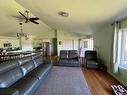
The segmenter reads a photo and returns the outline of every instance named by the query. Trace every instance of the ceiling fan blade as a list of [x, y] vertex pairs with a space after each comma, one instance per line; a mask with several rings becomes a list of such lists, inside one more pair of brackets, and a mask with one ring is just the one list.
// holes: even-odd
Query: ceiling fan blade
[[39, 23], [33, 20], [29, 20], [32, 22], [36, 24], [40, 24]]
[[29, 20], [26, 20], [25, 23], [28, 23]]
[[39, 18], [37, 17], [33, 17], [29, 19], [33, 20], [39, 20]]
[[18, 12], [24, 17], [26, 18], [24, 19], [28, 19], [26, 16], [19, 11]]
[[11, 16], [18, 19], [24, 19], [24, 17], [20, 16]]

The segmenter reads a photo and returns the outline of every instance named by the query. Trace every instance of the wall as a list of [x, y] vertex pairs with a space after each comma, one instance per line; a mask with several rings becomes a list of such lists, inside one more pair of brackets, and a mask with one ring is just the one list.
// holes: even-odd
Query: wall
[[42, 46], [42, 40], [36, 39], [34, 39], [32, 43], [33, 49], [34, 47], [38, 47]]
[[26, 39], [23, 37], [20, 39], [21, 43], [22, 52], [23, 51], [32, 51], [33, 49], [33, 44], [34, 36], [28, 36], [28, 40], [24, 40]]
[[12, 47], [21, 47], [23, 51], [32, 50], [33, 50], [33, 44], [34, 36], [29, 36], [29, 39], [27, 40], [25, 40], [23, 36], [21, 39], [17, 39], [17, 37], [12, 37], [4, 36], [0, 36], [0, 48], [4, 48], [3, 44], [8, 42], [12, 44]]
[[51, 30], [46, 32], [42, 32], [42, 34], [41, 34], [35, 38], [38, 39], [50, 39], [55, 38], [55, 31], [54, 30]]
[[[112, 55], [113, 41], [113, 26], [109, 25], [110, 26], [107, 26], [103, 29], [102, 29], [97, 32], [93, 34], [94, 46], [95, 49], [97, 50], [98, 56], [107, 67], [108, 68], [108, 72], [118, 80], [125, 85], [127, 85], [127, 75], [126, 77], [127, 70], [123, 69], [124, 68], [119, 67], [119, 74], [114, 74], [113, 71]], [[123, 28], [127, 27], [127, 21], [123, 22], [122, 21], [122, 26]]]
[[4, 36], [0, 36], [0, 48], [4, 48], [3, 44], [8, 42], [12, 44], [12, 47], [19, 47], [19, 40], [15, 37], [10, 37]]
[[[87, 38], [89, 39], [85, 38], [87, 39], [80, 39], [80, 47], [85, 48], [89, 50], [93, 50], [93, 38]], [[87, 47], [84, 47], [84, 42], [88, 42], [86, 44]]]
[[[60, 50], [78, 50], [79, 49], [78, 42], [79, 44], [79, 39], [82, 38], [86, 38], [86, 36], [82, 34], [78, 33], [74, 33], [61, 30], [57, 30], [57, 47], [58, 51], [57, 49], [58, 55], [59, 57]], [[61, 45], [60, 43], [61, 41]]]
[[[35, 43], [42, 42], [40, 41], [44, 42], [48, 40], [51, 44], [52, 42], [52, 48], [51, 46], [52, 50], [51, 48], [52, 52], [53, 50], [55, 51], [53, 52], [52, 53], [53, 55], [57, 48], [57, 53], [59, 57], [59, 51], [62, 50], [73, 50], [71, 49], [78, 50], [79, 48], [79, 39], [83, 39], [87, 38], [87, 36], [79, 33], [69, 32], [58, 29], [56, 30], [52, 30], [47, 32], [43, 32], [42, 35], [39, 35], [41, 36], [36, 38], [36, 36], [33, 41], [33, 45], [34, 47], [38, 45]], [[57, 45], [54, 44], [54, 40], [52, 39], [56, 39]], [[61, 41], [61, 45], [60, 43]]]
[[21, 46], [23, 51], [32, 50], [33, 50], [33, 48], [38, 46], [40, 42], [41, 43], [47, 41], [45, 40], [50, 40], [55, 37], [54, 30], [50, 30], [52, 31], [42, 32], [42, 34], [41, 34], [37, 37], [33, 36], [29, 36], [29, 39], [27, 40], [24, 39], [24, 37], [22, 38], [20, 42], [21, 42]]

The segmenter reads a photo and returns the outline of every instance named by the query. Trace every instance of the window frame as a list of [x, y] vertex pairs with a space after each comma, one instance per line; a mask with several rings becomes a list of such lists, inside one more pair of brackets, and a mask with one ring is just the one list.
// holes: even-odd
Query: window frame
[[88, 40], [85, 40], [84, 43], [84, 48], [88, 48]]
[[[121, 38], [121, 45], [120, 43], [121, 47], [121, 51], [120, 56], [121, 56], [120, 61], [120, 65], [123, 66], [124, 66], [127, 67], [127, 64], [126, 62], [125, 64], [124, 57], [124, 47], [127, 45], [123, 43], [126, 43], [125, 40], [126, 42], [126, 38], [125, 34], [127, 34], [127, 33], [124, 32], [127, 32], [127, 28], [123, 28], [125, 29], [121, 29], [118, 31], [122, 33]], [[125, 65], [126, 65], [126, 66], [125, 66]]]

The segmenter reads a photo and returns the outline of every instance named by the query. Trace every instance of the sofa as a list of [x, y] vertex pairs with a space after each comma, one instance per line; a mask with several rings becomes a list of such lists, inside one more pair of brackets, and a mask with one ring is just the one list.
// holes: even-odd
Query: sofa
[[80, 66], [79, 55], [77, 50], [61, 50], [60, 53], [60, 57], [58, 63], [58, 65], [63, 66]]
[[87, 51], [85, 51], [85, 63], [87, 68], [96, 68], [94, 69], [99, 68], [100, 64], [100, 62], [97, 56], [97, 52], [95, 51], [91, 51], [93, 50], [89, 51], [91, 50]]
[[43, 81], [46, 77], [50, 71], [52, 67], [51, 61], [50, 60], [48, 61], [43, 60], [42, 55], [38, 54], [33, 55], [29, 56], [26, 57], [13, 60], [8, 61], [0, 64], [0, 95], [34, 95], [34, 94], [39, 86]]

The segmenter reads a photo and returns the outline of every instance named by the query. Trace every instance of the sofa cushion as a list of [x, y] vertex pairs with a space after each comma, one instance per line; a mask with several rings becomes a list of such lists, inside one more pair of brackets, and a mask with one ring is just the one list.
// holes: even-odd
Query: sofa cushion
[[26, 63], [32, 59], [32, 57], [30, 56], [26, 56], [28, 57], [24, 57], [18, 60], [18, 64], [21, 65], [25, 64]]
[[66, 50], [61, 50], [60, 53], [60, 59], [67, 59], [68, 57], [68, 51]]
[[97, 65], [100, 64], [96, 61], [92, 60], [88, 60], [87, 63], [87, 64], [92, 65]]
[[18, 66], [18, 64], [17, 60], [9, 60], [11, 61], [7, 61], [0, 64], [0, 74], [10, 70]]
[[40, 65], [36, 70], [38, 77], [42, 78], [43, 77], [42, 74], [44, 71], [44, 76], [46, 76], [51, 69], [52, 68], [52, 64], [48, 63], [49, 64]]
[[76, 50], [69, 50], [69, 52], [68, 50], [69, 54], [78, 54], [78, 51]]
[[60, 59], [59, 62], [59, 64], [68, 64], [68, 59]]
[[85, 54], [86, 59], [89, 60], [97, 60], [97, 52], [95, 51], [86, 51]]
[[35, 91], [39, 85], [39, 80], [37, 78], [31, 77], [27, 78], [25, 77], [23, 78], [19, 81], [18, 81], [10, 87], [13, 88], [14, 88], [18, 90], [20, 94], [21, 95], [30, 95], [34, 94]]
[[60, 50], [60, 54], [68, 54], [68, 50]]
[[69, 54], [68, 57], [70, 59], [77, 59], [78, 61], [78, 54]]
[[43, 55], [40, 54], [35, 54], [32, 56], [32, 60], [33, 59], [37, 58]]
[[29, 61], [25, 64], [21, 65], [21, 70], [24, 76], [35, 68], [35, 66], [32, 60]]
[[32, 58], [36, 67], [42, 64], [43, 64], [43, 60], [42, 55], [35, 55], [37, 56], [33, 56]]
[[16, 68], [11, 70], [7, 72], [0, 74], [0, 88], [4, 88], [8, 87], [14, 83], [18, 80], [23, 77], [22, 73], [19, 67]]
[[60, 59], [67, 59], [68, 58], [68, 54], [60, 54]]
[[52, 64], [45, 64], [41, 65], [28, 74], [27, 77], [36, 77], [40, 80], [44, 79], [45, 78], [52, 67]]
[[70, 64], [79, 64], [79, 61], [76, 59], [72, 59], [67, 62]]
[[92, 60], [88, 60], [87, 63], [87, 68], [98, 68], [99, 63], [96, 61]]
[[0, 88], [0, 95], [19, 95], [19, 91], [15, 89], [11, 88]]
[[74, 58], [78, 59], [78, 51], [76, 50], [69, 50], [68, 58], [71, 59], [76, 59]]

